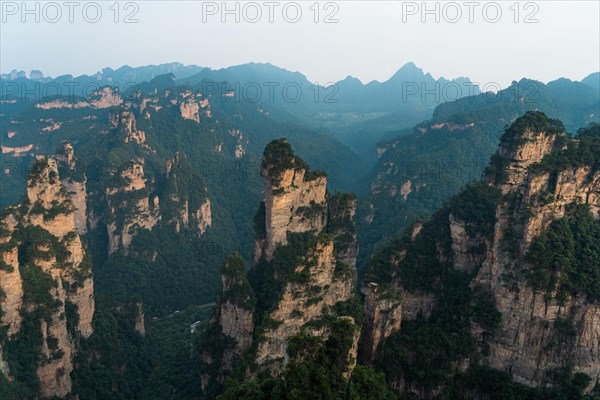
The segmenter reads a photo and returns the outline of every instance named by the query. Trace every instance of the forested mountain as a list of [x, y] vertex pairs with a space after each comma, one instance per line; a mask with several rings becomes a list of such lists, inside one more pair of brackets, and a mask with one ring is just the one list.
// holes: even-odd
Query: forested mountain
[[[0, 398], [12, 400], [43, 398], [114, 399], [307, 399], [391, 399], [407, 395], [428, 398], [484, 398], [493, 390], [481, 385], [481, 379], [499, 379], [502, 396], [544, 398], [548, 384], [578, 399], [591, 392], [597, 377], [594, 324], [597, 278], [598, 127], [600, 100], [592, 75], [581, 83], [560, 79], [547, 85], [525, 79], [496, 94], [482, 93], [466, 78], [436, 80], [410, 63], [385, 82], [363, 83], [349, 76], [334, 88], [316, 87], [301, 74], [266, 64], [249, 64], [217, 70], [174, 63], [136, 68], [103, 69], [98, 75], [51, 78], [15, 75], [1, 77], [0, 139], [2, 144], [0, 310]], [[540, 343], [510, 344], [509, 300], [530, 336], [544, 335]], [[532, 366], [541, 346], [550, 347], [567, 342], [573, 357], [548, 352], [551, 370]], [[282, 97], [281, 88], [288, 83], [303, 90], [298, 102]], [[550, 310], [528, 321], [524, 297], [541, 313], [543, 298]], [[464, 88], [459, 100], [449, 101], [442, 94], [457, 86]], [[270, 102], [267, 82], [276, 82], [275, 99]], [[55, 95], [51, 88], [68, 88], [74, 82], [76, 90]], [[259, 101], [251, 98], [256, 85], [264, 90]], [[526, 361], [505, 354], [521, 354], [528, 348]], [[428, 356], [427, 348], [440, 354], [442, 359]], [[323, 101], [333, 94], [338, 102]], [[509, 277], [499, 283], [497, 273]], [[419, 363], [427, 357], [434, 365]]]
[[311, 172], [283, 140], [270, 143], [265, 150], [262, 173], [266, 183], [265, 200], [255, 216], [256, 253], [254, 265], [247, 275], [242, 260], [232, 254], [221, 269], [223, 292], [199, 347], [203, 385], [209, 399], [224, 383], [224, 393], [217, 399], [362, 399], [366, 398], [473, 399], [493, 398], [512, 399], [592, 399], [598, 397], [598, 301], [600, 278], [600, 124], [581, 129], [576, 139], [567, 133], [562, 123], [539, 112], [528, 112], [504, 130], [499, 148], [486, 169], [485, 179], [468, 184], [424, 223], [417, 223], [376, 255], [362, 274], [363, 309], [351, 289], [354, 285], [353, 257], [340, 262], [345, 246], [353, 246], [353, 198], [339, 194], [329, 197], [324, 190], [324, 174]]
[[358, 219], [362, 256], [370, 255], [370, 247], [391, 239], [416, 220], [430, 215], [465, 184], [481, 176], [489, 158], [496, 148], [504, 127], [510, 124], [520, 115], [529, 110], [538, 110], [557, 117], [563, 121], [568, 131], [574, 134], [580, 126], [600, 121], [600, 92], [581, 83], [561, 79], [545, 85], [540, 82], [524, 79], [497, 93], [487, 93], [442, 104], [436, 108], [431, 120], [423, 121], [410, 130], [399, 132], [400, 136], [380, 143], [378, 147], [379, 159], [368, 180], [363, 183], [363, 193], [368, 193], [367, 199], [361, 206]]
[[596, 124], [580, 130], [577, 138], [569, 135], [560, 121], [551, 119], [541, 112], [527, 112], [503, 132], [499, 148], [486, 169], [484, 181], [469, 184], [424, 223], [416, 224], [401, 237], [389, 244], [372, 259], [364, 272], [362, 290], [365, 295], [365, 313], [359, 359], [384, 370], [389, 384], [402, 394], [419, 398], [476, 399], [482, 398], [523, 399], [567, 399], [598, 398], [598, 299], [600, 255], [599, 227], [600, 212], [600, 125]]
[[[105, 399], [118, 393], [129, 399], [128, 393], [141, 393], [152, 379], [161, 381], [160, 390], [174, 390], [183, 378], [166, 368], [165, 362], [180, 363], [157, 350], [158, 337], [144, 338], [140, 327], [145, 318], [159, 327], [160, 339], [168, 338], [170, 325], [161, 325], [160, 320], [186, 309], [191, 319], [203, 315], [202, 306], [212, 303], [219, 286], [219, 267], [228, 252], [238, 252], [250, 260], [254, 249], [252, 216], [261, 196], [260, 160], [263, 148], [272, 139], [284, 133], [313, 163], [331, 171], [333, 187], [344, 184], [340, 172], [350, 172], [360, 166], [355, 155], [334, 139], [302, 126], [273, 119], [267, 111], [255, 105], [230, 101], [227, 93], [206, 95], [188, 86], [177, 85], [172, 76], [161, 76], [124, 95], [106, 87], [85, 98], [59, 98], [17, 105], [2, 116], [2, 161], [3, 165], [2, 198], [5, 204], [14, 203], [25, 193], [27, 170], [45, 157], [64, 158], [66, 151], [78, 160], [72, 171], [65, 172], [79, 185], [64, 190], [75, 193], [73, 214], [86, 230], [82, 233], [95, 275], [96, 322], [101, 327], [65, 357], [81, 366], [62, 387], [68, 392], [70, 388], [83, 399], [107, 390]], [[45, 384], [40, 372], [36, 375], [37, 343], [27, 355], [13, 350], [16, 337], [9, 335], [3, 358], [8, 370], [18, 375], [31, 392], [23, 392], [20, 386], [2, 387], [3, 398], [22, 398]], [[192, 365], [185, 376], [182, 398], [188, 398], [191, 384], [199, 379], [192, 360], [185, 356], [184, 360]], [[38, 213], [62, 213], [63, 209], [48, 205], [48, 212], [25, 199], [22, 207], [32, 207]], [[189, 356], [189, 336], [178, 332], [176, 344]], [[99, 371], [115, 371], [123, 365], [129, 365], [124, 376]], [[21, 376], [22, 357], [29, 357]], [[45, 274], [61, 269], [51, 264]], [[32, 335], [40, 327], [33, 320]], [[2, 288], [9, 281], [1, 280]], [[103, 354], [97, 359], [91, 354]]]
[[[463, 97], [478, 94], [480, 89], [466, 78], [451, 80], [443, 78], [435, 79], [411, 63], [406, 64], [385, 82], [373, 81], [365, 85], [357, 79], [349, 77], [339, 82], [311, 82], [303, 74], [286, 70], [269, 64], [250, 63], [216, 70], [194, 66], [172, 63], [159, 65], [133, 68], [126, 66], [117, 69], [105, 68], [96, 74], [77, 76], [66, 75], [55, 78], [26, 78], [24, 73], [5, 74], [0, 81], [2, 98], [38, 101], [43, 97], [53, 97], [57, 93], [87, 97], [96, 89], [106, 85], [125, 91], [132, 90], [161, 75], [171, 72], [179, 84], [191, 86], [208, 95], [222, 95], [231, 92], [236, 94], [232, 100], [241, 103], [253, 104], [269, 111], [272, 116], [281, 120], [292, 121], [317, 129], [324, 129], [364, 158], [373, 158], [375, 145], [386, 131], [410, 126], [430, 116], [437, 104]], [[396, 116], [383, 126], [377, 121], [391, 113]]]

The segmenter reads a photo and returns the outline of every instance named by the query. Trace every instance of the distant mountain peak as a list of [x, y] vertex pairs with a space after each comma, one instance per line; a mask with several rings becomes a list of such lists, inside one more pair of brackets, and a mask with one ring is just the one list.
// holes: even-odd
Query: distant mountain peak
[[415, 78], [423, 78], [425, 75], [422, 69], [418, 68], [413, 62], [408, 62], [399, 69], [388, 81], [405, 80], [411, 80]]
[[339, 81], [339, 83], [348, 84], [364, 86], [361, 80], [351, 75], [347, 75], [343, 80]]

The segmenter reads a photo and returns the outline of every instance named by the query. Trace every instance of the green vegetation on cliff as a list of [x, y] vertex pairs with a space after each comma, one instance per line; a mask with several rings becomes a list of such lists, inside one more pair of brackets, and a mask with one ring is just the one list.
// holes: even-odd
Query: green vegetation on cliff
[[600, 171], [600, 124], [594, 123], [585, 128], [578, 129], [578, 135], [570, 140], [567, 140], [563, 149], [552, 153], [548, 155], [539, 163], [532, 166], [530, 170], [534, 173], [540, 174], [544, 172], [555, 173], [571, 168], [591, 167], [592, 171]]
[[221, 302], [230, 302], [234, 304], [250, 310], [254, 309], [255, 303], [255, 297], [252, 287], [246, 277], [246, 270], [245, 263], [242, 257], [236, 254], [230, 254], [227, 257], [221, 269], [221, 276], [224, 283], [226, 285], [220, 299]]
[[353, 371], [348, 381], [343, 374], [348, 371], [348, 353], [352, 345], [354, 333], [357, 328], [349, 319], [339, 319], [331, 324], [331, 335], [325, 340], [319, 337], [302, 334], [298, 334], [290, 340], [289, 349], [290, 361], [280, 378], [260, 377], [242, 381], [231, 380], [227, 382], [223, 395], [219, 396], [218, 400], [382, 400], [393, 400], [397, 397], [388, 389], [383, 375], [363, 366], [357, 366]]
[[546, 230], [535, 239], [531, 245], [528, 258], [532, 265], [532, 271], [529, 281], [536, 288], [550, 293], [557, 289], [557, 297], [561, 300], [565, 300], [569, 296], [580, 294], [586, 295], [589, 301], [600, 302], [600, 251], [600, 221], [594, 218], [586, 206], [575, 206], [568, 210], [566, 216], [553, 222]]
[[563, 133], [566, 131], [562, 122], [557, 119], [548, 118], [545, 113], [538, 111], [527, 111], [524, 115], [516, 119], [510, 126], [506, 128], [500, 140], [501, 144], [514, 145], [519, 144], [522, 137], [525, 132], [538, 133], [544, 133], [548, 135], [559, 134]]
[[266, 147], [263, 154], [263, 159], [261, 168], [267, 171], [269, 177], [276, 185], [279, 180], [281, 173], [288, 169], [301, 170], [305, 170], [304, 178], [307, 180], [313, 180], [319, 177], [328, 175], [325, 172], [316, 170], [311, 170], [308, 165], [301, 158], [294, 154], [291, 146], [284, 137], [270, 142]]
[[[413, 239], [407, 229], [402, 237], [385, 246], [381, 251], [374, 256], [364, 272], [364, 281], [374, 282], [384, 286], [393, 282], [396, 277], [400, 279], [403, 286], [408, 290], [419, 290], [436, 291], [435, 283], [452, 269], [451, 260], [441, 261], [437, 255], [442, 251], [446, 254], [450, 254], [450, 215], [465, 222], [467, 233], [473, 237], [480, 234], [484, 238], [492, 233], [495, 220], [495, 211], [501, 197], [498, 189], [488, 186], [481, 182], [477, 182], [466, 185], [462, 192], [450, 200], [446, 206], [435, 213], [428, 222], [424, 224], [420, 234]], [[390, 265], [391, 258], [401, 260], [395, 265]], [[398, 257], [399, 253], [403, 253], [403, 257]]]

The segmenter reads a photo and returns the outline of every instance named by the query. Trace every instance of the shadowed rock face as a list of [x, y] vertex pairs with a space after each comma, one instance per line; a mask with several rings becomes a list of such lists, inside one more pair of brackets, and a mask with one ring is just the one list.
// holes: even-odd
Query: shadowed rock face
[[[69, 192], [66, 187], [74, 188], [72, 178], [60, 179], [56, 159], [48, 158], [37, 161], [32, 168], [27, 183], [27, 203], [7, 209], [6, 215], [2, 220], [2, 261], [8, 268], [0, 268], [0, 287], [5, 294], [1, 304], [4, 311], [1, 324], [7, 326], [8, 340], [12, 340], [20, 332], [23, 313], [30, 313], [40, 308], [49, 310], [49, 317], [40, 319], [39, 325], [43, 342], [38, 350], [41, 354], [36, 373], [40, 381], [40, 395], [44, 397], [65, 397], [71, 390], [71, 373], [73, 369], [73, 355], [76, 350], [76, 336], [89, 337], [92, 333], [92, 319], [94, 312], [94, 294], [90, 263], [86, 256], [79, 233], [84, 231], [85, 218], [81, 218], [82, 210], [77, 207], [85, 207], [85, 183], [76, 185], [75, 191]], [[53, 289], [48, 292], [53, 304], [41, 304], [34, 301], [31, 294], [25, 291], [24, 281], [31, 268], [39, 268], [45, 278], [52, 282]], [[67, 322], [73, 309], [78, 313], [78, 319], [73, 332], [68, 331]], [[73, 163], [72, 148], [66, 146], [67, 158], [57, 158], [63, 162]], [[9, 373], [7, 365], [0, 361], [4, 373]]]
[[202, 384], [205, 389], [211, 381], [224, 382], [225, 374], [233, 369], [240, 356], [252, 345], [254, 325], [254, 295], [251, 287], [246, 278], [246, 271], [243, 259], [236, 255], [229, 255], [221, 269], [222, 293], [209, 323], [208, 335], [214, 335], [224, 343], [223, 348], [218, 350], [211, 348], [204, 349], [200, 354], [201, 364], [207, 367], [201, 374]]

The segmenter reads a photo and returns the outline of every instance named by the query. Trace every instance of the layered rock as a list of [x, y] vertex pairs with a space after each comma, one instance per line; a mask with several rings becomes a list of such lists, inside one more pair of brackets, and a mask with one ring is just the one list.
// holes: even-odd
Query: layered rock
[[198, 123], [200, 122], [200, 118], [199, 113], [200, 108], [199, 104], [192, 99], [187, 100], [180, 103], [180, 111], [182, 118], [192, 120]]
[[39, 318], [37, 322], [41, 336], [41, 346], [37, 349], [40, 355], [36, 373], [40, 381], [40, 396], [45, 397], [65, 397], [71, 390], [71, 373], [73, 369], [73, 355], [76, 350], [78, 336], [89, 337], [92, 333], [92, 319], [94, 311], [93, 285], [90, 261], [84, 250], [78, 231], [76, 216], [79, 211], [61, 181], [56, 160], [51, 158], [35, 161], [27, 181], [27, 202], [8, 209], [2, 220], [2, 267], [0, 271], [0, 287], [4, 295], [1, 302], [3, 313], [1, 324], [7, 327], [8, 340], [22, 340], [19, 335], [23, 316]]
[[[500, 188], [505, 193], [514, 191], [526, 178], [530, 166], [541, 161], [547, 155], [561, 146], [560, 138], [564, 138], [566, 134], [560, 122], [556, 120], [534, 121], [527, 123], [524, 116], [511, 125], [503, 135], [497, 154], [492, 159], [491, 164], [486, 171], [486, 180]], [[538, 115], [534, 112], [529, 112], [525, 115], [533, 116]]]
[[[242, 364], [248, 376], [261, 373], [279, 377], [290, 360], [289, 343], [296, 338], [310, 336], [324, 344], [340, 323], [344, 326], [344, 333], [351, 333], [352, 343], [343, 357], [347, 362], [341, 372], [348, 379], [357, 359], [359, 330], [352, 316], [344, 314], [348, 304], [355, 299], [356, 256], [358, 251], [354, 221], [356, 200], [353, 195], [339, 194], [329, 197], [326, 191], [327, 180], [324, 173], [313, 171], [298, 157], [294, 155], [291, 147], [283, 138], [270, 143], [265, 150], [261, 173], [265, 180], [265, 198], [255, 217], [256, 243], [255, 264], [251, 272], [252, 289], [245, 280], [243, 268], [237, 268], [237, 274], [223, 274], [223, 293], [206, 335], [210, 337], [219, 336], [225, 351], [221, 354], [215, 354], [206, 349], [200, 354], [204, 366], [218, 366], [220, 372], [216, 375], [206, 368], [202, 376], [204, 388], [209, 387], [211, 379], [223, 382], [224, 375], [241, 355], [252, 362]], [[256, 293], [256, 303], [250, 302], [248, 293]]]
[[57, 155], [57, 158], [64, 166], [65, 171], [61, 171], [61, 181], [69, 196], [74, 208], [75, 227], [78, 234], [85, 234], [87, 231], [87, 200], [86, 175], [77, 171], [77, 165], [73, 147], [70, 143], [63, 144], [63, 150], [62, 154]]
[[0, 268], [0, 289], [3, 294], [0, 298], [0, 304], [3, 312], [2, 319], [2, 325], [7, 327], [7, 333], [10, 337], [20, 330], [22, 318], [20, 312], [23, 300], [22, 276], [19, 269], [18, 252], [18, 247], [10, 245], [17, 221], [14, 216], [9, 214], [2, 220], [0, 228], [2, 232], [0, 243], [2, 246], [2, 268]]

